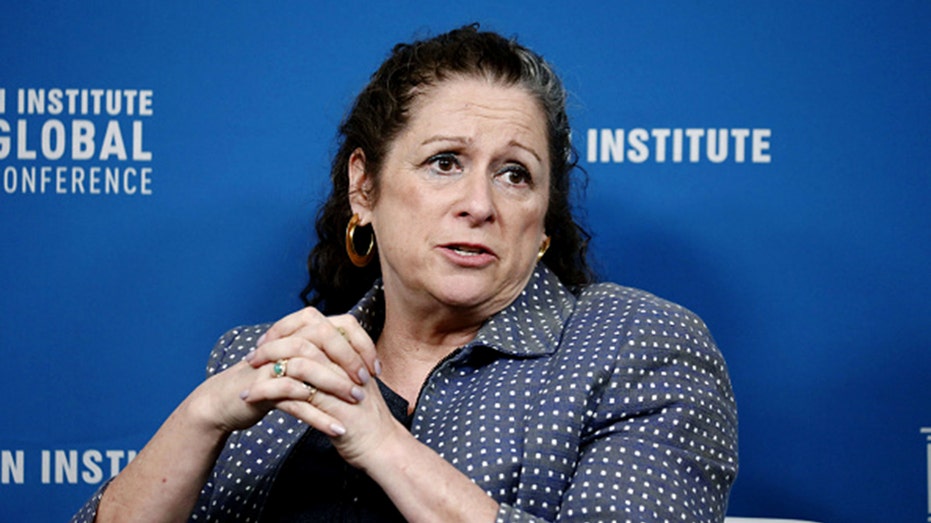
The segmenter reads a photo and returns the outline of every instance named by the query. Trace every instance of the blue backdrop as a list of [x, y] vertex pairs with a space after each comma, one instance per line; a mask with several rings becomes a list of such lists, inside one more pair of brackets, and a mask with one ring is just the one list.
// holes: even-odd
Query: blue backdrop
[[141, 447], [177, 403], [202, 379], [206, 354], [218, 336], [233, 325], [273, 320], [299, 307], [314, 210], [324, 194], [335, 129], [346, 107], [394, 43], [475, 21], [527, 43], [555, 64], [570, 91], [574, 138], [590, 182], [580, 205], [592, 233], [594, 262], [606, 279], [646, 289], [690, 307], [707, 321], [729, 363], [740, 409], [741, 470], [731, 498], [730, 515], [806, 518], [824, 522], [931, 521], [931, 441], [922, 428], [931, 426], [931, 343], [929, 339], [931, 159], [931, 2], [907, 2], [536, 2], [447, 4], [343, 2], [326, 7], [307, 3], [104, 3], [6, 2], [0, 13], [0, 373], [0, 521], [62, 521]]

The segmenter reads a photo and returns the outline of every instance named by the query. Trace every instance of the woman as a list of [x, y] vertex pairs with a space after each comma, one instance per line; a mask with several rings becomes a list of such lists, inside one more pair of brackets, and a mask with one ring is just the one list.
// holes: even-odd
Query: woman
[[431, 39], [397, 47], [360, 94], [341, 128], [341, 145], [332, 168], [333, 191], [317, 219], [319, 242], [310, 257], [309, 307], [268, 325], [234, 329], [222, 338], [211, 355], [207, 378], [172, 414], [134, 461], [78, 513], [75, 520], [191, 521], [458, 521], [551, 521], [556, 520], [721, 521], [736, 468], [736, 412], [724, 362], [701, 321], [687, 310], [643, 292], [610, 284], [591, 284], [585, 257], [585, 234], [573, 221], [568, 204], [572, 153], [562, 85], [542, 58], [512, 41], [468, 26]]

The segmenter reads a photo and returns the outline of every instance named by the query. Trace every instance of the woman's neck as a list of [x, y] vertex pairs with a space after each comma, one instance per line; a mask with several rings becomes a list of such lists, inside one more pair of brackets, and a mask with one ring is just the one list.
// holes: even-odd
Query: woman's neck
[[393, 390], [407, 400], [413, 410], [421, 388], [431, 371], [445, 358], [457, 349], [473, 340], [482, 323], [462, 324], [450, 316], [446, 322], [434, 310], [432, 315], [422, 315], [401, 310], [386, 299], [385, 323], [376, 343], [377, 351], [382, 368], [380, 379]]

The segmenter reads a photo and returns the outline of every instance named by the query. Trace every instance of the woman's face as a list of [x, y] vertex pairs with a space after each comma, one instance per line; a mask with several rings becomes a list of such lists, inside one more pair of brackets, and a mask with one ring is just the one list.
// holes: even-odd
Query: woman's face
[[[413, 102], [408, 125], [389, 146], [380, 175], [376, 200], [365, 196], [366, 191], [353, 190], [351, 200], [354, 212], [374, 227], [387, 300], [421, 309], [441, 306], [485, 318], [507, 306], [522, 290], [530, 276], [545, 235], [544, 221], [549, 195], [550, 176], [545, 116], [536, 101], [523, 89], [477, 78], [458, 78], [445, 81], [428, 89]], [[351, 189], [370, 189], [371, 180], [364, 174], [364, 157], [357, 153], [349, 164]]]

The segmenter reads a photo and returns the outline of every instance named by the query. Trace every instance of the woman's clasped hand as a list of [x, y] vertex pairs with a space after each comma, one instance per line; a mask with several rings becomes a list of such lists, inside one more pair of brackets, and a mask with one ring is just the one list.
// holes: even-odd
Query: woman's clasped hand
[[[369, 448], [385, 440], [397, 424], [385, 405], [374, 377], [380, 375], [380, 366], [375, 349], [375, 345], [352, 315], [326, 317], [311, 306], [278, 320], [257, 342], [257, 347], [246, 356], [242, 365], [248, 365], [254, 378], [251, 384], [238, 395], [257, 412], [277, 408], [290, 414], [331, 437], [336, 448], [349, 463], [356, 464]], [[259, 419], [246, 419], [233, 429], [246, 428]]]

